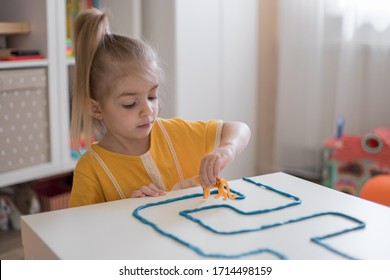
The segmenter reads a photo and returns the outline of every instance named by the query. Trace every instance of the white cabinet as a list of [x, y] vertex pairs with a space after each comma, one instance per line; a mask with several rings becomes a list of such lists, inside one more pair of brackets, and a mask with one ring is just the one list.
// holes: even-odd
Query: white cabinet
[[[68, 120], [60, 109], [63, 97], [59, 94], [57, 41], [58, 37], [56, 16], [57, 10], [56, 1], [45, 0], [27, 1], [20, 0], [12, 1], [0, 0], [0, 22], [26, 22], [30, 24], [30, 34], [3, 37], [1, 42], [6, 42], [7, 47], [13, 47], [23, 49], [38, 49], [46, 58], [42, 60], [10, 61], [0, 63], [0, 74], [7, 83], [14, 83], [14, 87], [8, 87], [0, 84], [0, 127], [2, 141], [0, 149], [0, 162], [1, 166], [0, 179], [0, 186], [5, 186], [61, 172], [66, 169], [70, 171], [69, 158], [65, 156], [68, 152], [61, 149], [68, 142], [67, 133]], [[23, 85], [23, 79], [28, 80], [29, 73], [37, 73], [32, 75], [34, 79], [45, 79], [46, 85], [39, 90], [35, 90], [37, 85], [32, 84], [30, 88]], [[37, 157], [33, 155], [35, 149], [41, 151], [41, 155]], [[20, 131], [19, 137], [12, 138], [11, 130], [15, 135]], [[13, 125], [9, 123], [11, 119], [19, 120]], [[41, 123], [35, 118], [38, 113], [41, 117]], [[41, 109], [34, 111], [34, 104]], [[45, 147], [38, 147], [39, 143]], [[28, 134], [23, 133], [30, 130]]]

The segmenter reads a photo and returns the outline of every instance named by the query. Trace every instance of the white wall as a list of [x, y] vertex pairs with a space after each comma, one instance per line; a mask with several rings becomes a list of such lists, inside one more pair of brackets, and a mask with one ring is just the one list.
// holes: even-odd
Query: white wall
[[110, 27], [112, 32], [134, 37], [139, 38], [142, 36], [142, 31], [141, 26], [142, 18], [142, 0], [105, 0], [101, 2], [103, 8], [107, 8], [110, 12]]
[[178, 116], [192, 120], [218, 119], [243, 121], [252, 128], [252, 139], [246, 151], [231, 164], [222, 175], [228, 179], [233, 179], [256, 175], [256, 140], [257, 66], [258, 4], [256, 0], [170, 0], [166, 1], [152, 0], [143, 0], [143, 34], [157, 49], [165, 64], [166, 74], [165, 110], [162, 116]]
[[176, 99], [176, 68], [175, 23], [175, 0], [166, 0], [162, 1], [156, 0], [142, 0], [142, 28], [143, 38], [155, 47], [162, 61], [162, 66], [164, 70], [166, 78], [163, 87], [160, 91], [163, 97], [159, 100], [163, 103], [160, 115], [162, 117], [172, 117], [176, 115], [176, 110], [177, 106]]
[[222, 118], [220, 107], [224, 106], [220, 99], [222, 96], [222, 76], [223, 72], [221, 68], [223, 52], [222, 45], [222, 30], [221, 17], [222, 9], [220, 1], [216, 0], [202, 0], [194, 1], [176, 1], [176, 49], [177, 59], [176, 63], [177, 105], [176, 111], [177, 115], [193, 120], [200, 119], [205, 119]]

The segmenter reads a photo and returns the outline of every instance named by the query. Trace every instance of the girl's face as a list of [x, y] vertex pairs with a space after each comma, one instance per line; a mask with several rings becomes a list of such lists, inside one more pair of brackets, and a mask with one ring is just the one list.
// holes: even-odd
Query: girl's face
[[131, 144], [140, 141], [148, 139], [152, 126], [158, 115], [158, 84], [144, 79], [136, 75], [128, 75], [118, 80], [112, 82], [116, 83], [113, 87], [109, 95], [99, 107], [100, 115], [100, 119], [103, 123], [106, 129], [106, 136], [113, 137], [121, 142]]

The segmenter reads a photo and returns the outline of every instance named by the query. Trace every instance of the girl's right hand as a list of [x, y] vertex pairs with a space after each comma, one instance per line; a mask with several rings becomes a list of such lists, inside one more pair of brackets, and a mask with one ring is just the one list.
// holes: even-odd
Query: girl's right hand
[[153, 184], [149, 184], [148, 186], [143, 186], [139, 189], [132, 192], [131, 197], [134, 198], [139, 198], [149, 196], [155, 197], [159, 196], [163, 196], [166, 194], [165, 191], [162, 190], [158, 188]]

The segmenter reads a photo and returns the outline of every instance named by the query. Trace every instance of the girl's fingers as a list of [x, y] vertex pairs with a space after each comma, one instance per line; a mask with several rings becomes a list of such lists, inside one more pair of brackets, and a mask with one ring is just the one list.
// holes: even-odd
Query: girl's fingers
[[160, 195], [164, 195], [166, 194], [164, 190], [159, 189], [158, 187], [153, 184], [148, 185], [149, 188], [156, 193], [158, 193]]
[[141, 192], [147, 196], [158, 196], [158, 193], [152, 190], [150, 187], [146, 186], [142, 186], [140, 189]]
[[165, 191], [162, 190], [157, 187], [153, 184], [151, 184], [147, 186], [143, 186], [139, 189], [132, 192], [131, 197], [134, 198], [139, 198], [149, 196], [155, 197], [164, 195], [166, 194]]
[[143, 186], [139, 189], [144, 195], [148, 196], [157, 197], [155, 196], [165, 195], [165, 192], [157, 188], [155, 185], [151, 184], [147, 186]]
[[141, 192], [143, 191], [137, 190], [136, 190], [132, 192], [131, 196], [132, 198], [136, 198], [145, 197], [145, 195]]
[[215, 184], [216, 183], [215, 178], [215, 165], [218, 159], [218, 156], [214, 154], [210, 154], [205, 157], [202, 160], [200, 168], [200, 175], [199, 173], [200, 184], [204, 187], [209, 187]]
[[215, 173], [214, 171], [215, 165], [218, 159], [218, 156], [214, 155], [209, 162], [209, 163], [207, 167], [207, 178], [210, 186], [215, 185], [216, 181], [214, 173]]

